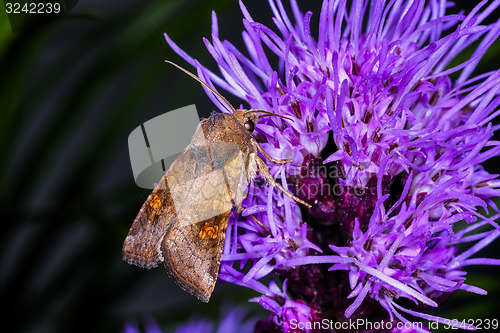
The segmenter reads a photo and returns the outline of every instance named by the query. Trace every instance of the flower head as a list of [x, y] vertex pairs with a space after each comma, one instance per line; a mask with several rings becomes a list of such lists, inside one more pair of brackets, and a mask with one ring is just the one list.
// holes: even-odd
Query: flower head
[[[483, 1], [469, 13], [445, 14], [452, 4], [443, 0], [387, 1], [354, 0], [348, 7], [345, 0], [324, 1], [319, 16], [319, 33], [314, 37], [310, 25], [312, 13], [301, 13], [295, 0], [290, 1], [292, 16], [287, 12], [280, 0], [269, 0], [276, 27], [275, 31], [255, 21], [240, 1], [244, 24], [243, 39], [247, 47], [246, 56], [229, 42], [219, 38], [217, 19], [213, 13], [212, 40], [204, 40], [208, 50], [216, 61], [222, 76], [217, 76], [185, 53], [166, 35], [167, 41], [176, 52], [198, 69], [199, 76], [246, 101], [251, 108], [271, 111], [287, 118], [267, 117], [258, 123], [255, 137], [267, 153], [277, 159], [294, 159], [287, 165], [268, 163], [269, 170], [282, 185], [314, 207], [306, 209], [275, 188], [251, 182], [243, 216], [255, 215], [270, 231], [265, 235], [252, 219], [241, 222], [234, 218], [230, 224], [219, 278], [252, 288], [262, 294], [257, 300], [273, 313], [273, 324], [284, 332], [295, 332], [290, 326], [291, 319], [316, 320], [326, 319], [367, 318], [406, 322], [409, 315], [431, 320], [443, 320], [427, 314], [426, 307], [435, 307], [457, 288], [485, 295], [485, 290], [466, 284], [466, 265], [499, 265], [499, 260], [470, 257], [499, 237], [500, 231], [493, 218], [481, 214], [479, 209], [498, 211], [491, 198], [500, 194], [498, 175], [488, 173], [480, 163], [500, 153], [500, 144], [491, 139], [497, 127], [490, 123], [499, 113], [500, 70], [473, 76], [476, 65], [500, 33], [500, 21], [487, 25], [483, 21], [500, 3]], [[451, 65], [454, 57], [474, 42], [477, 46], [472, 56], [463, 63]], [[280, 277], [287, 289], [261, 284], [260, 279], [270, 274]], [[229, 111], [213, 95], [208, 94], [224, 113]], [[469, 249], [458, 252], [458, 244], [469, 243]]]

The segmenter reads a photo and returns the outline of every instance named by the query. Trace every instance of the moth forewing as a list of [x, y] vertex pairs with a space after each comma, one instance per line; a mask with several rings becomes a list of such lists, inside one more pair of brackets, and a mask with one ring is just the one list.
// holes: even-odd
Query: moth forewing
[[214, 289], [218, 274], [221, 260], [221, 256], [224, 245], [227, 227], [231, 211], [228, 211], [211, 219], [196, 224], [181, 226], [178, 223], [173, 225], [163, 239], [161, 246], [162, 252], [165, 258], [164, 263], [169, 274], [180, 287], [205, 302], [208, 302]]
[[[194, 164], [203, 163], [211, 164], [212, 168], [202, 173], [196, 175], [196, 178], [180, 177], [174, 173], [167, 172], [167, 181], [177, 213], [177, 217], [181, 225], [188, 224], [194, 224], [209, 219], [232, 209], [235, 196], [238, 191], [241, 175], [242, 155], [237, 145], [231, 143], [217, 142], [211, 142], [205, 147], [190, 147], [191, 158], [198, 161]], [[191, 165], [185, 165], [184, 167], [191, 167]], [[206, 162], [207, 159], [211, 161]]]
[[229, 126], [232, 122], [227, 120], [234, 115], [214, 113], [199, 126], [190, 144], [177, 158], [167, 171], [160, 182], [146, 202], [134, 222], [125, 242], [123, 252], [125, 261], [144, 267], [155, 267], [151, 262], [163, 261], [169, 273], [182, 288], [206, 301], [210, 298], [217, 276], [229, 217], [233, 206], [240, 206], [243, 199], [242, 189], [248, 185], [246, 171], [248, 150], [253, 148], [245, 141], [248, 137], [236, 135], [240, 129]]
[[[133, 223], [125, 240], [123, 247], [123, 259], [130, 264], [149, 269], [157, 267], [158, 263], [163, 261], [163, 257], [159, 245], [168, 227], [174, 219], [176, 214], [172, 199], [168, 189], [165, 184], [165, 177], [163, 177], [144, 203]], [[167, 210], [167, 206], [172, 208]]]

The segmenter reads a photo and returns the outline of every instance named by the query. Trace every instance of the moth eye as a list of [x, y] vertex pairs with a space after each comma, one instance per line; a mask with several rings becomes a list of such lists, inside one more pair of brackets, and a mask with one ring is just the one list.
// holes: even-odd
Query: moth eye
[[245, 129], [250, 132], [253, 132], [255, 127], [255, 126], [252, 120], [246, 120], [244, 124]]

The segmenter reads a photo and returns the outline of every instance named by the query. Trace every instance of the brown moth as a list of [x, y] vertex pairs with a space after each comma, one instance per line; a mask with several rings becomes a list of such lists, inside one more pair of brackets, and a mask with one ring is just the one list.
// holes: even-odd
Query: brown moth
[[[243, 209], [241, 205], [248, 185], [258, 172], [271, 184], [277, 187], [287, 195], [309, 208], [309, 204], [296, 197], [275, 181], [264, 162], [257, 154], [259, 152], [272, 162], [283, 164], [292, 161], [274, 159], [266, 153], [252, 135], [260, 113], [266, 115], [282, 116], [262, 110], [235, 110], [230, 103], [198, 77], [170, 61], [166, 61], [188, 74], [206, 87], [232, 110], [232, 114], [214, 113], [208, 118], [201, 121], [189, 145], [176, 159], [144, 203], [132, 225], [123, 245], [123, 259], [131, 264], [146, 268], [152, 268], [163, 262], [168, 272], [179, 286], [203, 301], [208, 302], [215, 286], [219, 270], [229, 218], [234, 206], [239, 214]], [[255, 221], [262, 225], [256, 218], [252, 216]]]

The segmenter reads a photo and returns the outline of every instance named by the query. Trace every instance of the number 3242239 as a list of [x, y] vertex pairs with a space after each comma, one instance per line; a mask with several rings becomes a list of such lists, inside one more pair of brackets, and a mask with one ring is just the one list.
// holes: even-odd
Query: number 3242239
[[54, 13], [56, 14], [61, 11], [61, 7], [60, 3], [49, 3], [51, 2], [43, 3], [18, 3], [14, 2], [12, 3], [8, 2], [5, 3], [6, 9], [6, 14], [50, 14]]

